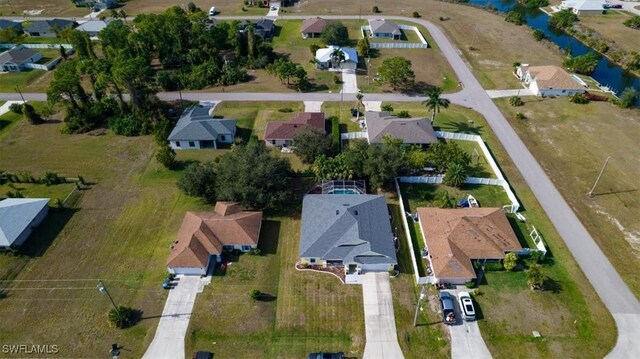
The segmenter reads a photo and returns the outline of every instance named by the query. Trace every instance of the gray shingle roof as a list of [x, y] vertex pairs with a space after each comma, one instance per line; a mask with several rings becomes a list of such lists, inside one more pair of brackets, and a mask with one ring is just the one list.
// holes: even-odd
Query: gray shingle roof
[[14, 28], [18, 30], [22, 30], [22, 26], [21, 23], [3, 19], [0, 19], [0, 30], [5, 30], [9, 28]]
[[392, 137], [402, 139], [404, 143], [413, 144], [428, 144], [437, 142], [437, 138], [429, 119], [423, 118], [399, 118], [395, 116], [391, 116], [389, 112], [385, 111], [380, 112], [372, 111], [365, 112], [365, 118], [369, 140], [370, 143], [382, 143], [385, 135], [391, 135]]
[[172, 131], [168, 139], [171, 141], [187, 141], [191, 140], [195, 141], [216, 140], [219, 135], [227, 135], [232, 136], [235, 132], [236, 121], [231, 119], [215, 119], [209, 114], [213, 107], [209, 105], [196, 105], [186, 110], [181, 117]]
[[53, 19], [49, 20], [37, 20], [32, 22], [26, 30], [31, 33], [34, 32], [48, 32], [53, 31], [53, 28], [56, 27], [60, 29], [64, 29], [69, 27], [73, 27], [75, 23], [74, 21], [62, 19]]
[[91, 32], [99, 32], [103, 29], [108, 25], [109, 21], [97, 20], [90, 20], [80, 25], [76, 28], [78, 31]]
[[400, 34], [401, 32], [399, 26], [394, 22], [383, 19], [379, 19], [377, 20], [370, 20], [369, 22], [370, 28], [372, 33], [385, 33]]
[[0, 65], [7, 62], [11, 62], [17, 64], [21, 64], [32, 57], [38, 53], [37, 51], [21, 46], [13, 48], [0, 54]]
[[23, 231], [29, 227], [32, 222], [44, 207], [48, 205], [49, 199], [17, 198], [11, 198], [0, 201], [0, 246], [10, 246], [20, 235]]
[[345, 195], [329, 194], [315, 195], [311, 194], [305, 196], [303, 201], [300, 252], [300, 257], [305, 258], [313, 257], [328, 260], [342, 260], [344, 264], [359, 263], [380, 263], [397, 264], [396, 256], [388, 211], [384, 197], [379, 195]]

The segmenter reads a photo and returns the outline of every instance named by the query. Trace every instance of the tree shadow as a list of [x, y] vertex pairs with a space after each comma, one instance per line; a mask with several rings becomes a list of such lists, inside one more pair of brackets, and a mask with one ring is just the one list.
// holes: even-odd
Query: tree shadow
[[517, 220], [511, 216], [509, 215], [510, 216], [506, 216], [518, 240], [518, 241], [522, 248], [527, 248], [529, 245], [526, 240], [525, 234], [522, 231], [518, 224]]
[[257, 301], [264, 302], [272, 302], [277, 300], [277, 296], [262, 292], [256, 299]]
[[467, 134], [481, 135], [483, 131], [483, 127], [481, 125], [477, 125], [473, 122], [456, 122], [451, 121], [442, 125], [451, 127], [453, 130], [452, 132], [466, 133]]
[[17, 254], [31, 257], [38, 257], [42, 256], [65, 226], [73, 216], [80, 209], [74, 208], [57, 209], [51, 208], [48, 214], [39, 226], [34, 230], [26, 241], [17, 250]]
[[545, 291], [549, 291], [555, 294], [560, 294], [563, 290], [563, 288], [560, 282], [548, 277], [546, 277], [543, 283], [543, 288]]
[[258, 247], [263, 255], [268, 254], [276, 254], [278, 249], [280, 230], [281, 222], [272, 220], [263, 220], [262, 225], [260, 232], [260, 238], [259, 242]]

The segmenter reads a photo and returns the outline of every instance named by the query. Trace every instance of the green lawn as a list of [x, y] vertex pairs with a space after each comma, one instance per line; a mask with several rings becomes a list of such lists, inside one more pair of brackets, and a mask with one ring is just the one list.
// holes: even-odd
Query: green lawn
[[[338, 116], [340, 120], [341, 132], [354, 132], [361, 131], [360, 125], [356, 122], [354, 117], [351, 116], [350, 109], [356, 107], [355, 101], [344, 101], [341, 107], [340, 102], [324, 102], [322, 105], [322, 110], [325, 114], [326, 118], [334, 116]], [[366, 101], [366, 95], [365, 98]]]
[[[24, 116], [21, 114], [17, 114], [9, 110], [8, 112], [0, 116], [0, 139], [4, 135], [9, 132], [9, 131], [15, 124], [20, 123], [20, 121], [24, 119]], [[36, 112], [40, 112], [47, 103], [41, 102], [30, 101], [29, 103], [33, 106]], [[1, 106], [4, 102], [0, 102]], [[28, 121], [24, 121], [25, 123]]]
[[0, 74], [0, 92], [15, 92], [16, 85], [20, 87], [21, 91], [26, 92], [46, 92], [48, 85], [51, 80], [53, 75], [53, 71], [35, 70], [26, 70], [19, 72], [6, 72]]

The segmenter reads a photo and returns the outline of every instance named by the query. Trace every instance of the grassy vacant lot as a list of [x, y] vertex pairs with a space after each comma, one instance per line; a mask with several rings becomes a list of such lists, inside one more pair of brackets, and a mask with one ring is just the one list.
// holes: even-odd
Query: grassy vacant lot
[[8, 72], [0, 74], [0, 92], [15, 92], [14, 88], [18, 85], [23, 92], [46, 92], [49, 84], [53, 77], [53, 71], [35, 70], [26, 70], [19, 72]]
[[[0, 138], [10, 130], [12, 126], [24, 119], [24, 116], [21, 114], [17, 114], [11, 111], [9, 111], [4, 114], [0, 116]], [[29, 102], [33, 107], [38, 113], [45, 104], [46, 103], [40, 102]], [[3, 102], [0, 102], [0, 106]], [[23, 122], [27, 122], [26, 120]]]
[[[554, 180], [555, 184], [577, 213], [580, 219], [603, 250], [636, 296], [640, 296], [640, 261], [638, 257], [640, 249], [640, 193], [638, 187], [640, 149], [637, 145], [637, 139], [640, 134], [637, 121], [639, 117], [638, 110], [621, 110], [607, 103], [594, 102], [583, 106], [574, 105], [565, 98], [543, 99], [525, 99], [525, 107], [512, 108], [505, 99], [497, 103], [536, 158]], [[593, 199], [587, 196], [604, 161], [608, 155], [612, 157], [595, 191]], [[516, 111], [525, 113], [529, 120], [519, 121], [514, 119]]]
[[[523, 272], [509, 273], [487, 273], [487, 285], [480, 286], [485, 295], [476, 297], [483, 317], [479, 322], [482, 334], [494, 357], [508, 357], [516, 347], [522, 357], [541, 357], [552, 358], [565, 356], [569, 354], [578, 356], [603, 357], [615, 342], [615, 330], [611, 318], [566, 248], [504, 150], [492, 133], [488, 132], [485, 120], [475, 117], [472, 124], [466, 121], [447, 120], [446, 126], [452, 128], [469, 126], [473, 127], [462, 132], [481, 134], [484, 138], [506, 177], [515, 191], [524, 208], [528, 223], [534, 225], [543, 236], [552, 257], [544, 267], [543, 271], [560, 290], [535, 293], [526, 289]], [[545, 339], [536, 343], [531, 336], [532, 330], [540, 330]], [[492, 196], [485, 196], [478, 194], [481, 205], [485, 201], [491, 204]], [[439, 116], [452, 113], [451, 108], [443, 112]]]
[[[217, 0], [214, 2], [206, 0], [192, 0], [193, 3], [204, 11], [208, 13], [211, 6], [215, 6], [217, 14], [225, 16], [238, 15], [256, 16], [261, 15], [266, 16], [270, 9], [267, 8], [260, 8], [257, 6], [244, 6], [242, 0]], [[129, 15], [135, 15], [143, 13], [160, 13], [173, 6], [179, 6], [186, 10], [186, 3], [167, 0], [160, 0], [151, 2], [142, 0], [127, 0], [123, 9]], [[243, 6], [245, 9], [243, 12]]]
[[74, 6], [73, 3], [67, 0], [38, 1], [30, 0], [13, 0], [0, 2], [0, 16], [22, 16], [24, 11], [36, 11], [43, 10], [39, 13], [34, 13], [33, 16], [54, 16], [81, 17], [87, 15], [91, 12], [89, 8], [82, 8]]
[[594, 30], [605, 39], [613, 41], [623, 49], [629, 52], [639, 50], [638, 39], [640, 35], [638, 30], [633, 29], [623, 25], [624, 21], [633, 17], [633, 14], [624, 11], [608, 10], [606, 14], [602, 15], [580, 16], [580, 24], [585, 27]]

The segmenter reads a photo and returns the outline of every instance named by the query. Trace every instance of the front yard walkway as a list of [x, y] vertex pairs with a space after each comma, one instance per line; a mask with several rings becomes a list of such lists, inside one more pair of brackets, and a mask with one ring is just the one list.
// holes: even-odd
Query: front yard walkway
[[185, 359], [185, 338], [194, 304], [197, 293], [202, 292], [204, 286], [210, 281], [211, 277], [202, 279], [198, 276], [178, 276], [175, 281], [175, 287], [170, 290], [155, 336], [151, 344], [145, 353], [142, 359], [159, 359], [163, 358], [172, 359]]
[[362, 284], [365, 319], [366, 342], [363, 359], [402, 359], [404, 358], [397, 339], [394, 311], [390, 284], [389, 273], [385, 272], [370, 272], [364, 274], [364, 279]]

